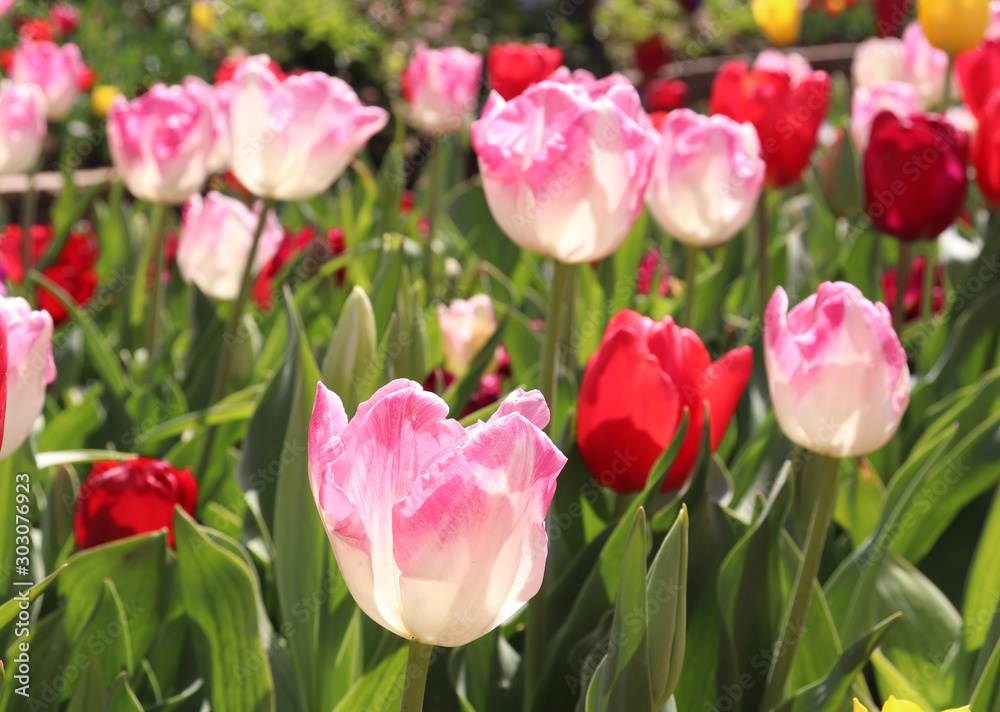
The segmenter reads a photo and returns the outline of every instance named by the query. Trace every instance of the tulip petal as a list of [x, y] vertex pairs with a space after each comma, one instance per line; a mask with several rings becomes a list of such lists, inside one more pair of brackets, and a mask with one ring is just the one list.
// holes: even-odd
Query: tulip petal
[[753, 351], [749, 346], [743, 346], [727, 353], [705, 371], [700, 386], [704, 398], [708, 401], [710, 408], [710, 448], [714, 452], [719, 446], [748, 383], [753, 369]]
[[535, 426], [517, 412], [492, 421], [478, 431], [468, 441], [413, 484], [406, 498], [393, 507], [393, 545], [396, 564], [399, 568], [402, 610], [407, 629], [419, 641], [451, 646], [465, 644], [492, 630], [535, 594], [541, 584], [547, 547], [543, 523], [565, 458]]

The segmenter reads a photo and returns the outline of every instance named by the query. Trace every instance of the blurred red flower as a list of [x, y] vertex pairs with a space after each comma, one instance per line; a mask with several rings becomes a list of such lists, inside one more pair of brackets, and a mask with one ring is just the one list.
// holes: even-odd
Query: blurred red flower
[[81, 488], [75, 510], [75, 540], [79, 549], [86, 549], [127, 537], [167, 528], [169, 545], [174, 546], [173, 522], [175, 505], [179, 505], [191, 515], [195, 515], [198, 498], [198, 484], [189, 469], [178, 470], [168, 462], [145, 457], [140, 457], [129, 461], [104, 461], [95, 463]]
[[45, 41], [53, 41], [53, 36], [52, 27], [46, 19], [40, 18], [29, 18], [22, 21], [18, 29], [18, 34], [21, 39], [38, 42]]
[[547, 78], [562, 64], [563, 54], [561, 50], [541, 44], [530, 45], [515, 43], [492, 46], [488, 54], [486, 68], [487, 79], [490, 87], [508, 101], [523, 92], [530, 86]]
[[688, 107], [689, 87], [683, 80], [675, 79], [657, 79], [649, 82], [643, 92], [646, 109], [649, 113], [660, 112], [668, 113], [673, 110]]
[[[70, 231], [60, 252], [53, 263], [42, 270], [43, 275], [63, 288], [79, 306], [85, 305], [96, 291], [98, 280], [95, 268], [99, 255], [99, 245], [97, 237], [88, 223], [80, 223], [80, 229]], [[0, 235], [0, 267], [7, 279], [16, 284], [24, 284], [24, 271], [22, 263], [22, 231], [19, 225], [9, 224]], [[56, 234], [51, 225], [34, 225], [29, 230], [30, 248], [33, 262], [37, 264], [45, 256]], [[38, 287], [37, 298], [39, 307], [50, 313], [56, 326], [66, 321], [70, 316], [60, 301], [47, 290]]]
[[1000, 40], [989, 39], [972, 49], [957, 56], [955, 63], [955, 69], [964, 100], [973, 114], [979, 117], [989, 96], [1000, 84]]
[[980, 108], [979, 124], [972, 142], [972, 161], [976, 170], [976, 180], [983, 195], [995, 206], [1000, 207], [1000, 87], [993, 91]]
[[74, 6], [67, 3], [54, 3], [49, 10], [49, 23], [55, 35], [59, 37], [68, 37], [77, 31], [80, 25], [81, 17], [80, 11]]
[[874, 8], [873, 15], [874, 27], [876, 35], [881, 38], [898, 37], [910, 19], [912, 12], [913, 0], [873, 0]]
[[[921, 256], [912, 260], [903, 298], [904, 320], [908, 322], [921, 318], [924, 287], [926, 272], [926, 259]], [[936, 263], [935, 270], [931, 305], [933, 314], [941, 313], [945, 303], [944, 276], [944, 268], [942, 263]], [[886, 303], [891, 312], [894, 306], [897, 296], [897, 272], [896, 268], [890, 268], [883, 275], [881, 281]]]
[[[216, 72], [214, 79], [214, 84], [221, 84], [232, 80], [236, 70], [247, 57], [239, 57], [227, 56], [221, 60]], [[283, 81], [287, 76], [281, 67], [279, 63], [270, 58], [268, 65], [271, 71], [278, 79]]]
[[634, 46], [634, 60], [636, 68], [642, 73], [644, 82], [648, 82], [656, 77], [660, 69], [672, 62], [672, 53], [661, 35], [655, 34]]
[[662, 296], [668, 296], [670, 287], [669, 282], [669, 265], [665, 260], [661, 260], [661, 251], [657, 248], [646, 253], [641, 260], [637, 272], [637, 279], [636, 286], [638, 295], [649, 295], [655, 278], [659, 273], [659, 280], [656, 291]]

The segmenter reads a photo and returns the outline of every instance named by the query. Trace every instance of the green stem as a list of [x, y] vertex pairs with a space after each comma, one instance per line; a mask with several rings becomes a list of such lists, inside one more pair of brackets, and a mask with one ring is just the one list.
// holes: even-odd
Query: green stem
[[756, 212], [758, 252], [757, 256], [759, 275], [759, 297], [761, 314], [766, 309], [770, 294], [770, 268], [768, 240], [769, 225], [767, 207], [767, 194], [765, 190], [759, 199]]
[[687, 256], [685, 267], [685, 287], [683, 317], [682, 326], [695, 330], [695, 308], [697, 264], [699, 255], [699, 247], [689, 247], [687, 251]]
[[32, 241], [30, 235], [30, 229], [36, 219], [38, 195], [35, 179], [37, 164], [30, 171], [28, 175], [28, 186], [21, 205], [22, 255], [22, 264], [26, 294], [31, 294], [27, 287], [27, 273], [33, 269]]
[[435, 145], [431, 156], [430, 177], [430, 199], [428, 211], [430, 226], [426, 240], [423, 246], [423, 268], [428, 297], [432, 298], [434, 283], [434, 265], [433, 242], [437, 233], [439, 208], [443, 182], [444, 158], [443, 144], [446, 139], [442, 137]]
[[937, 241], [928, 242], [928, 248], [925, 263], [925, 269], [921, 295], [921, 320], [926, 321], [933, 320], [934, 316], [933, 303], [933, 297], [935, 285], [935, 265]]
[[901, 335], [905, 317], [904, 301], [911, 265], [911, 248], [909, 243], [902, 241], [898, 241], [899, 248], [896, 275], [896, 293], [892, 313], [892, 322], [897, 335]]
[[792, 668], [799, 641], [802, 636], [813, 591], [813, 583], [819, 568], [823, 547], [835, 504], [840, 459], [823, 456], [822, 468], [819, 492], [808, 528], [803, 556], [792, 590], [792, 596], [781, 636], [775, 649], [776, 653], [769, 673], [761, 711], [768, 712], [774, 709], [781, 702]]
[[953, 55], [949, 55], [947, 71], [945, 78], [944, 91], [942, 99], [942, 107], [941, 111], [944, 112], [951, 106], [951, 91], [955, 62], [955, 58]]
[[[550, 418], [546, 431], [550, 438], [556, 440], [556, 424], [559, 358], [562, 311], [573, 266], [556, 260], [549, 293], [539, 383], [540, 390], [550, 410]], [[543, 579], [541, 588], [528, 604], [525, 650], [525, 666], [524, 711], [529, 711], [537, 690], [547, 641], [546, 624], [546, 590], [547, 582]]]
[[434, 645], [425, 644], [412, 639], [409, 644], [407, 666], [404, 681], [400, 712], [422, 712], [423, 704], [427, 676]]
[[[208, 407], [215, 405], [227, 395], [233, 354], [237, 347], [240, 327], [253, 282], [253, 267], [266, 221], [274, 203], [272, 198], [264, 201], [247, 260], [243, 270], [238, 296], [231, 309], [224, 336], [213, 388]], [[214, 425], [209, 427], [201, 443], [194, 473], [197, 478], [202, 477], [210, 455], [216, 431]]]
[[162, 282], [162, 274], [165, 262], [165, 241], [163, 237], [163, 226], [166, 209], [164, 204], [154, 203], [150, 220], [151, 240], [151, 249], [149, 261], [147, 265], [147, 278], [151, 280], [151, 300], [145, 337], [145, 346], [147, 357], [147, 367], [146, 388], [141, 402], [140, 413], [141, 418], [140, 422], [144, 422], [156, 377], [155, 373], [160, 354], [159, 343], [160, 316], [162, 296], [164, 289]]

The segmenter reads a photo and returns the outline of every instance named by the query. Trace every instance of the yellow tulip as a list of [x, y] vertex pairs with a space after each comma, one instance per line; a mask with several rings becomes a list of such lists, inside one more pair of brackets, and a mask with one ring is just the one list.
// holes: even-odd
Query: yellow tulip
[[197, 1], [192, 4], [191, 13], [192, 23], [199, 29], [206, 32], [212, 30], [215, 24], [215, 16], [211, 1]]
[[918, 0], [917, 7], [919, 21], [925, 34], [932, 45], [954, 56], [978, 45], [982, 40], [989, 21], [989, 0]]
[[752, 0], [751, 5], [752, 14], [756, 23], [766, 38], [774, 45], [780, 47], [791, 45], [799, 39], [801, 33], [802, 19], [802, 9], [799, 0]]
[[93, 90], [91, 96], [91, 104], [92, 112], [99, 118], [105, 118], [114, 99], [122, 93], [117, 87], [109, 85], [98, 85]]
[[[898, 700], [894, 697], [890, 696], [883, 705], [882, 712], [925, 712], [921, 707], [911, 702], [902, 700]], [[862, 705], [856, 698], [854, 702], [853, 712], [868, 712], [867, 708]], [[969, 712], [970, 708], [967, 706], [962, 708], [947, 710], [943, 712]]]

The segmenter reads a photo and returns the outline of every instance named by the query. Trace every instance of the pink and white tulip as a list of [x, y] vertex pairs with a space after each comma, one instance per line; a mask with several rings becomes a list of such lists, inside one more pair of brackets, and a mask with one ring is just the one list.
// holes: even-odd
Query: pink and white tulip
[[[943, 103], [949, 63], [949, 58], [946, 52], [935, 47], [930, 43], [918, 22], [913, 22], [905, 31], [903, 35], [904, 54], [903, 81], [911, 84], [916, 88], [924, 110], [933, 110]], [[957, 93], [958, 82], [954, 80], [951, 84], [953, 94]]]
[[13, 5], [15, 4], [16, 0], [0, 0], [0, 18], [7, 14]]
[[855, 88], [871, 88], [881, 83], [904, 81], [904, 70], [906, 51], [903, 41], [897, 38], [869, 38], [858, 44], [855, 50], [852, 65], [852, 74]]
[[646, 202], [653, 217], [668, 235], [685, 244], [693, 246], [716, 246], [728, 241], [749, 221], [762, 191], [766, 170], [756, 129], [749, 123], [741, 124], [723, 115], [703, 116], [685, 108], [669, 113], [661, 126], [657, 151], [646, 195]]
[[531, 251], [567, 263], [595, 262], [611, 254], [621, 245], [643, 208], [643, 199], [655, 148], [655, 137], [635, 88], [612, 77], [588, 85], [547, 81], [534, 85], [508, 102], [495, 92], [490, 96], [481, 118], [472, 125], [472, 142], [478, 158], [486, 198], [496, 222], [515, 243]]
[[445, 359], [445, 370], [458, 377], [464, 375], [476, 355], [485, 347], [497, 329], [497, 321], [490, 297], [484, 294], [477, 294], [467, 300], [459, 299], [452, 301], [446, 308], [443, 304], [438, 306], [438, 322], [442, 334]]
[[541, 430], [549, 420], [548, 409], [540, 393], [517, 391], [509, 395], [489, 421], [465, 428], [448, 417], [447, 403], [415, 382], [399, 379], [388, 384], [360, 407], [350, 423], [339, 397], [319, 383], [309, 431], [309, 475], [315, 501], [346, 584], [359, 606], [377, 623], [403, 637], [441, 646], [461, 646], [481, 637], [508, 619], [540, 590], [547, 554], [546, 515], [555, 490], [557, 476], [567, 460]]
[[869, 87], [857, 87], [852, 95], [851, 132], [855, 147], [862, 154], [867, 146], [872, 124], [876, 116], [885, 109], [904, 119], [921, 111], [921, 104], [917, 91], [912, 85], [901, 82], [883, 82]]
[[791, 79], [792, 85], [797, 85], [809, 79], [814, 73], [813, 67], [803, 56], [797, 53], [787, 53], [771, 48], [761, 51], [754, 62], [754, 68], [781, 74], [787, 74]]
[[473, 119], [477, 107], [482, 71], [482, 56], [457, 47], [434, 50], [418, 45], [412, 59], [401, 76], [402, 92], [408, 106], [408, 116], [411, 123], [422, 131], [437, 134], [448, 134], [456, 132]]
[[364, 106], [349, 85], [340, 79], [316, 71], [279, 80], [268, 67], [269, 57], [255, 56], [242, 61], [235, 73], [229, 121], [233, 152], [232, 169], [239, 181], [252, 193], [261, 197], [292, 201], [311, 198], [325, 191], [337, 179], [367, 142], [388, 123], [388, 113], [382, 108]]
[[161, 204], [178, 205], [200, 190], [208, 177], [208, 161], [213, 145], [211, 108], [200, 91], [188, 87], [157, 84], [145, 94], [129, 102], [122, 96], [115, 98], [108, 115], [108, 141], [113, 164], [129, 191], [138, 198]]
[[45, 111], [46, 101], [41, 89], [31, 84], [20, 85], [5, 80], [0, 82], [0, 175], [29, 172], [35, 167], [42, 149], [47, 130]]
[[38, 41], [22, 40], [14, 51], [9, 75], [12, 80], [21, 84], [33, 84], [39, 87], [46, 97], [46, 115], [49, 120], [57, 121], [63, 119], [70, 111], [80, 91], [80, 80], [88, 70], [82, 59], [81, 52], [76, 44], [68, 43], [60, 46], [50, 41]]
[[[198, 194], [191, 197], [185, 205], [179, 237], [177, 255], [178, 268], [185, 281], [196, 284], [203, 293], [215, 299], [226, 300], [236, 299], [239, 293], [243, 273], [249, 257], [263, 206], [259, 200], [252, 211], [240, 201], [212, 191], [204, 199]], [[266, 218], [251, 272], [255, 275], [276, 255], [285, 234], [274, 212], [270, 211]]]
[[234, 89], [232, 82], [227, 82], [214, 86], [195, 76], [187, 76], [183, 82], [183, 87], [200, 97], [210, 110], [212, 129], [212, 146], [207, 161], [207, 167], [210, 174], [221, 173], [228, 167], [231, 159], [232, 151], [229, 127], [229, 106]]
[[52, 351], [53, 320], [47, 311], [33, 311], [27, 301], [19, 297], [0, 297], [0, 307], [6, 319], [7, 331], [7, 365], [6, 410], [4, 417], [2, 446], [0, 444], [0, 459], [8, 457], [20, 447], [28, 437], [36, 420], [44, 407], [46, 386], [57, 377]]
[[890, 313], [884, 304], [869, 302], [855, 286], [843, 282], [822, 283], [817, 291], [789, 312], [787, 294], [780, 286], [775, 292], [765, 312], [764, 355], [771, 397], [778, 422], [785, 434], [798, 445], [831, 457], [854, 457], [871, 453], [885, 445], [897, 430], [909, 402], [910, 386], [906, 355], [892, 326]]

